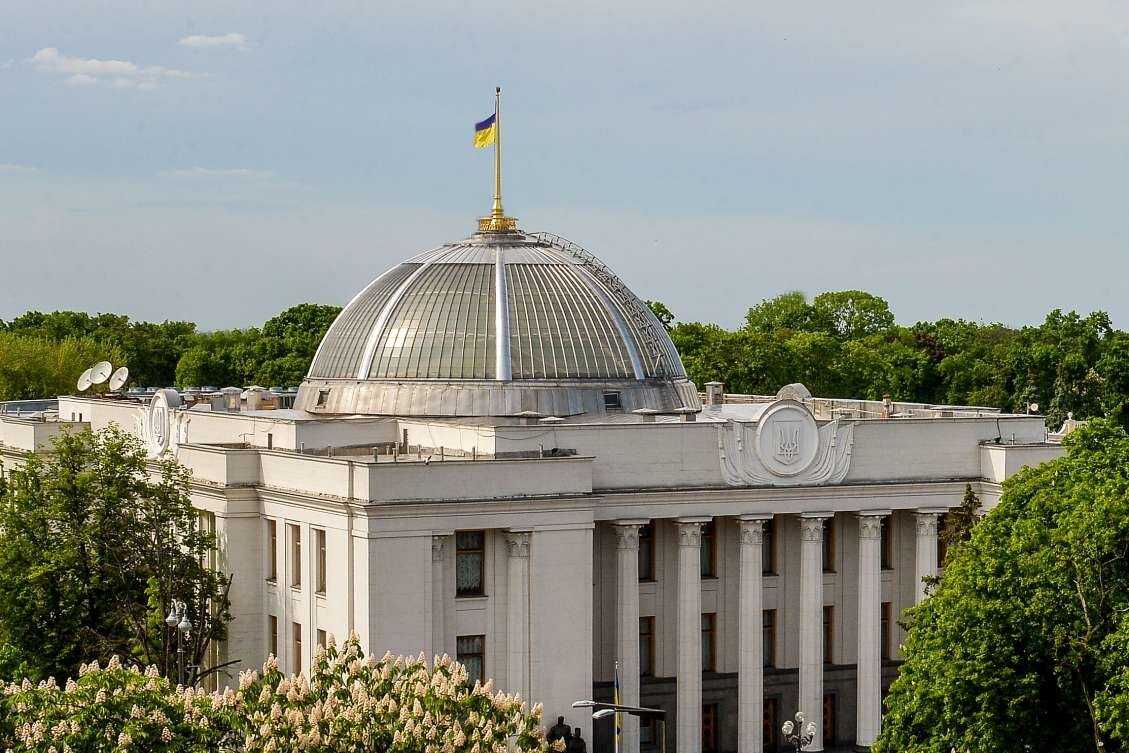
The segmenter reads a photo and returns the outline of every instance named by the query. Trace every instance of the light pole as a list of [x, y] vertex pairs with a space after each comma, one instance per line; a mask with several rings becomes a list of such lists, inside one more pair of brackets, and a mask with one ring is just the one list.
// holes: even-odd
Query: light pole
[[187, 615], [187, 604], [181, 600], [173, 599], [171, 603], [171, 609], [165, 620], [165, 624], [176, 631], [178, 684], [185, 685], [184, 647], [182, 643], [193, 626]]
[[625, 713], [642, 718], [652, 718], [659, 721], [659, 753], [665, 753], [666, 731], [665, 733], [666, 711], [661, 709], [629, 706], [617, 704], [597, 702], [590, 700], [579, 700], [572, 704], [572, 708], [589, 708], [593, 709], [592, 718], [596, 720], [619, 713]]
[[788, 720], [782, 726], [782, 732], [786, 742], [795, 745], [797, 751], [801, 751], [813, 741], [817, 730], [815, 722], [806, 720], [803, 711], [798, 711], [795, 716], [795, 722]]

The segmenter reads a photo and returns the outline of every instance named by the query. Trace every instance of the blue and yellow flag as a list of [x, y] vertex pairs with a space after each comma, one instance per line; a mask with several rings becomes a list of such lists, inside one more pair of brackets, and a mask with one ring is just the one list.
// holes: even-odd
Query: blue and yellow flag
[[[614, 751], [618, 753], [620, 749], [620, 745], [622, 734], [622, 721], [620, 712], [616, 712], [615, 717], [614, 746]], [[617, 660], [615, 663], [614, 678], [613, 703], [617, 705], [621, 704], [619, 674], [619, 664]]]
[[496, 143], [497, 130], [496, 119], [496, 113], [475, 125], [474, 144], [474, 148], [484, 148]]

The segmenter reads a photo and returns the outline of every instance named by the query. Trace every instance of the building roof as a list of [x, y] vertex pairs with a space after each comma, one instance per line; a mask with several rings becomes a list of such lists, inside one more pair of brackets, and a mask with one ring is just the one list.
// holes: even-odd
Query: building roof
[[308, 374], [312, 378], [345, 379], [438, 379], [443, 380], [638, 379], [686, 376], [675, 348], [650, 309], [593, 257], [588, 259], [546, 236], [517, 233], [478, 233], [468, 239], [429, 250], [381, 274], [345, 307], [324, 338]]

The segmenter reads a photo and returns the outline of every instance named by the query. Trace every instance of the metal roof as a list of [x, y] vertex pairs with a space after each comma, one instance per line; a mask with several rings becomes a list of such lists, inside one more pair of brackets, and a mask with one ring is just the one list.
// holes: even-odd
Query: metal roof
[[378, 380], [562, 380], [685, 379], [685, 372], [670, 338], [646, 305], [630, 292], [608, 268], [585, 251], [555, 236], [514, 233], [479, 233], [469, 239], [427, 251], [381, 274], [345, 307], [324, 338], [310, 368], [309, 379]]

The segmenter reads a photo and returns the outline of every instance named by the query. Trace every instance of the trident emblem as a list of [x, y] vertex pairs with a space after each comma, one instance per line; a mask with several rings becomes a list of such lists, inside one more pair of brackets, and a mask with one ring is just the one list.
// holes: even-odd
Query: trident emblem
[[789, 422], [777, 426], [778, 443], [776, 458], [785, 465], [790, 465], [798, 459], [800, 454], [800, 443], [799, 439], [800, 425]]

